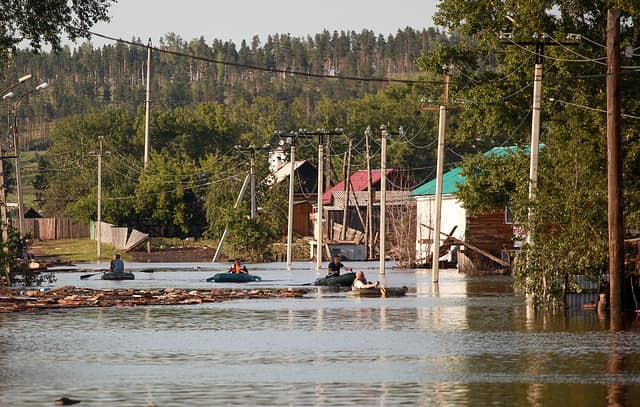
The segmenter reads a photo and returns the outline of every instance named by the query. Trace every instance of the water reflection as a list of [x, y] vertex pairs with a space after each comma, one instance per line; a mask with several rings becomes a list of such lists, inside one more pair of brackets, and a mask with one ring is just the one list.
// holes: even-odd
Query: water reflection
[[[514, 294], [509, 277], [466, 278], [451, 270], [441, 271], [439, 284], [433, 287], [430, 274], [396, 269], [384, 275], [388, 286], [408, 285], [410, 295], [400, 298], [351, 298], [342, 293], [319, 288], [303, 299], [244, 301], [186, 306], [89, 309], [35, 314], [0, 314], [0, 405], [46, 405], [65, 394], [84, 401], [82, 405], [212, 405], [479, 405], [629, 405], [640, 398], [640, 329], [637, 321], [631, 321], [624, 331], [615, 333], [593, 311], [529, 312], [524, 298]], [[314, 280], [315, 270], [284, 271], [273, 267], [259, 271], [275, 285], [298, 284]], [[176, 287], [208, 273], [181, 271], [155, 277]]]

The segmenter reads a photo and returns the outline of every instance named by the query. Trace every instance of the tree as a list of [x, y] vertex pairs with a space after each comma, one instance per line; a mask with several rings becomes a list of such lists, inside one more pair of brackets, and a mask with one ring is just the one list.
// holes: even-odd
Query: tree
[[88, 36], [87, 30], [99, 21], [109, 21], [107, 10], [114, 0], [92, 0], [76, 1], [46, 0], [35, 1], [21, 0], [1, 0], [0, 5], [0, 65], [5, 66], [9, 51], [15, 51], [19, 43], [26, 41], [33, 50], [38, 51], [47, 43], [55, 50], [61, 49], [62, 34], [64, 33], [72, 40]]
[[[435, 48], [420, 60], [421, 68], [430, 69], [453, 63], [454, 93], [467, 102], [467, 108], [457, 116], [456, 133], [457, 139], [485, 146], [510, 144], [527, 145], [529, 132], [530, 93], [533, 50], [499, 38], [499, 32], [513, 32], [515, 39], [530, 40], [533, 34], [548, 36], [550, 44], [557, 44], [568, 33], [578, 33], [587, 38], [575, 47], [545, 47], [543, 97], [572, 103], [543, 103], [541, 142], [546, 144], [540, 156], [537, 193], [534, 202], [528, 199], [528, 172], [526, 154], [503, 157], [472, 156], [466, 159], [463, 166], [467, 181], [458, 194], [465, 207], [479, 211], [509, 204], [517, 223], [526, 227], [535, 244], [525, 246], [516, 269], [517, 282], [543, 304], [553, 300], [570, 286], [575, 275], [580, 274], [597, 279], [607, 268], [607, 219], [606, 152], [604, 114], [578, 106], [596, 107], [604, 106], [605, 68], [600, 61], [604, 51], [598, 44], [604, 42], [606, 9], [611, 3], [604, 1], [583, 2], [565, 1], [522, 1], [508, 2], [444, 0], [440, 4], [434, 20], [452, 31], [453, 41]], [[638, 34], [639, 1], [624, 3], [623, 43], [634, 45]], [[628, 136], [626, 144], [631, 159], [626, 165], [625, 179], [630, 180], [639, 176], [636, 160], [638, 148], [634, 123], [626, 122], [624, 131]], [[630, 83], [623, 87], [624, 110], [637, 108], [638, 88]], [[626, 207], [628, 219], [638, 218], [639, 206]], [[638, 191], [636, 187], [626, 193], [631, 202], [639, 202]], [[622, 81], [631, 81], [622, 75]]]

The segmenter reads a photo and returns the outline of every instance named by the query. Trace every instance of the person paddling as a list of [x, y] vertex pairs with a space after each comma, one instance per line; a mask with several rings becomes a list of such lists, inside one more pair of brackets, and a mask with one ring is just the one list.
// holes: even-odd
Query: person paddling
[[232, 273], [248, 273], [246, 266], [242, 265], [239, 258], [235, 258], [233, 265], [230, 267], [229, 272]]
[[114, 258], [110, 263], [110, 272], [115, 273], [123, 273], [124, 271], [124, 263], [121, 259], [119, 254], [115, 254]]
[[328, 272], [326, 277], [336, 277], [340, 275], [340, 271], [342, 267], [346, 270], [350, 271], [354, 270], [350, 267], [345, 266], [345, 265], [340, 262], [340, 257], [338, 256], [333, 256], [333, 261], [329, 263], [328, 268]]

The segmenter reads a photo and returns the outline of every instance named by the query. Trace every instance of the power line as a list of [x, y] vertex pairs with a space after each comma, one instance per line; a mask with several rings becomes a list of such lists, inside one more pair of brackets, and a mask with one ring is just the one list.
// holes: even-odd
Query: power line
[[227, 61], [204, 57], [182, 52], [163, 49], [149, 45], [129, 41], [90, 31], [85, 31], [90, 34], [105, 39], [141, 48], [150, 49], [157, 52], [212, 63], [252, 70], [274, 73], [278, 73], [289, 74], [314, 78], [333, 79], [368, 82], [400, 83], [409, 84], [442, 84], [442, 81], [428, 80], [416, 80], [388, 78], [371, 78], [347, 75], [340, 75], [320, 74], [295, 70], [289, 70], [273, 68]]
[[[551, 102], [558, 103], [575, 107], [581, 108], [587, 110], [594, 111], [602, 113], [606, 113], [608, 112], [604, 109], [595, 108], [570, 102], [564, 101], [554, 98], [547, 99]], [[621, 114], [621, 116], [627, 118], [640, 120], [640, 116], [636, 116], [627, 114]]]

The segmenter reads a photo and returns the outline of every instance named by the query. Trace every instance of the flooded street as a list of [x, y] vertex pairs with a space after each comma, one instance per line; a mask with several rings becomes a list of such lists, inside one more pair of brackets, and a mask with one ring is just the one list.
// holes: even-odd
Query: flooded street
[[[329, 405], [334, 406], [363, 405], [467, 405], [634, 406], [640, 398], [640, 322], [630, 322], [627, 331], [610, 333], [607, 320], [599, 320], [595, 311], [570, 310], [565, 313], [532, 313], [522, 297], [514, 294], [509, 277], [468, 278], [452, 270], [441, 271], [439, 287], [432, 287], [430, 271], [387, 269], [386, 285], [410, 287], [406, 298], [350, 298], [343, 293], [316, 288], [302, 299], [246, 300], [188, 306], [69, 309], [30, 314], [0, 314], [0, 406], [51, 406], [54, 400], [64, 396], [82, 400], [81, 406]], [[156, 267], [156, 273], [137, 273], [134, 281], [79, 280], [79, 273], [59, 273], [57, 284], [96, 288], [114, 287], [177, 288], [232, 286], [204, 281], [224, 267], [202, 262], [196, 270], [182, 264], [127, 264], [131, 268]], [[252, 274], [262, 275], [263, 282], [246, 284], [241, 287], [297, 287], [318, 277], [311, 263], [297, 263], [292, 271], [286, 271], [283, 264], [248, 265]], [[375, 263], [352, 263], [354, 269], [364, 269], [369, 279], [379, 279]]]

